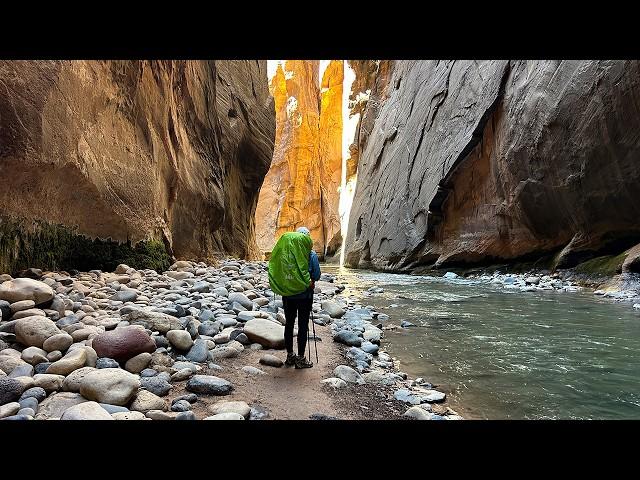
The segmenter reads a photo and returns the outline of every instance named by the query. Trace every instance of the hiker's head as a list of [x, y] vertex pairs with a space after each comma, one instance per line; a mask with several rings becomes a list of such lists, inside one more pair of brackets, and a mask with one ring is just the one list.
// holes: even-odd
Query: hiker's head
[[303, 226], [296, 228], [296, 232], [301, 233], [309, 237], [310, 237], [310, 232], [308, 228]]

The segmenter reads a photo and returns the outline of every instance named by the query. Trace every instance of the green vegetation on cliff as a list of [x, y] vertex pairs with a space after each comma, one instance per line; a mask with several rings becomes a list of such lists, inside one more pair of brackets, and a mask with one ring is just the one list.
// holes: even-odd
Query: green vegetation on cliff
[[18, 221], [2, 216], [0, 220], [0, 273], [13, 273], [29, 267], [51, 270], [68, 270], [75, 269], [83, 271], [98, 269], [105, 271], [113, 271], [119, 263], [124, 263], [137, 269], [149, 268], [158, 271], [168, 270], [172, 260], [167, 251], [163, 242], [155, 239], [139, 242], [132, 246], [130, 242], [120, 243], [110, 240], [90, 239], [79, 234], [68, 227], [35, 221]]

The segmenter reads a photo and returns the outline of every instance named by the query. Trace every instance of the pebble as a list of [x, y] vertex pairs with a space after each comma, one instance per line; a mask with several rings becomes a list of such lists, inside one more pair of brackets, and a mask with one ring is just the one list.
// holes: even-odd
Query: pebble
[[119, 363], [115, 360], [110, 358], [98, 358], [96, 362], [96, 368], [98, 369], [115, 368], [120, 368], [120, 367]]
[[198, 401], [198, 397], [197, 395], [193, 393], [189, 393], [175, 398], [172, 400], [172, 404], [182, 400], [184, 400], [190, 403], [194, 403]]
[[181, 412], [191, 410], [191, 404], [186, 400], [178, 400], [180, 401], [174, 402], [171, 406], [171, 411], [177, 412]]
[[252, 366], [244, 366], [240, 369], [244, 372], [251, 375], [264, 375], [267, 373], [260, 369]]
[[211, 416], [204, 418], [204, 420], [245, 420], [244, 416], [237, 413], [232, 412], [228, 412], [226, 413], [221, 413]]
[[153, 377], [144, 377], [140, 379], [140, 383], [141, 387], [147, 390], [160, 397], [167, 396], [172, 387], [171, 384], [167, 381], [166, 377], [161, 374]]
[[189, 391], [196, 393], [219, 395], [225, 395], [230, 393], [233, 389], [233, 385], [226, 380], [215, 376], [203, 375], [195, 375], [187, 382], [186, 389]]
[[259, 363], [265, 365], [278, 368], [283, 366], [284, 362], [279, 358], [273, 355], [269, 354], [266, 354], [261, 356]]
[[47, 396], [47, 392], [41, 387], [33, 387], [24, 391], [19, 398], [19, 400], [23, 400], [29, 398], [34, 398], [38, 403], [43, 401]]
[[189, 411], [180, 412], [175, 416], [175, 420], [197, 420], [195, 413], [189, 410]]

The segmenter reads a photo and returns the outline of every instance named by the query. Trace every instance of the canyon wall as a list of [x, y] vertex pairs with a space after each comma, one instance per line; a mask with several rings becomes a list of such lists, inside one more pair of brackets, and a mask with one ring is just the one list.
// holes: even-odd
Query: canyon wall
[[[549, 256], [555, 266], [568, 267], [597, 254], [619, 251], [640, 242], [640, 61], [463, 61], [396, 61], [386, 85], [387, 99], [371, 108], [376, 110], [369, 135], [359, 146], [358, 179], [346, 242], [346, 265], [400, 271], [426, 266], [465, 265]], [[363, 120], [371, 106], [365, 105]]]
[[[2, 265], [6, 270], [20, 265], [20, 249], [34, 250], [24, 239], [50, 241], [42, 232], [53, 229], [58, 237], [63, 230], [66, 235], [107, 240], [118, 244], [154, 240], [176, 258], [204, 258], [226, 253], [244, 257], [257, 256], [254, 219], [258, 191], [271, 162], [275, 128], [273, 100], [269, 93], [265, 61], [0, 61], [0, 172], [4, 181], [0, 194]], [[60, 258], [68, 259], [73, 252], [52, 252], [35, 267], [56, 268]]]
[[320, 62], [315, 60], [287, 60], [283, 67], [279, 65], [271, 82], [271, 91], [275, 101], [276, 117], [276, 135], [273, 161], [262, 187], [256, 212], [256, 228], [258, 245], [262, 251], [269, 252], [281, 234], [303, 225], [310, 229], [315, 250], [321, 255], [334, 253], [340, 233], [340, 220], [338, 212], [339, 189], [341, 178], [342, 104], [343, 61], [330, 61], [320, 81]]

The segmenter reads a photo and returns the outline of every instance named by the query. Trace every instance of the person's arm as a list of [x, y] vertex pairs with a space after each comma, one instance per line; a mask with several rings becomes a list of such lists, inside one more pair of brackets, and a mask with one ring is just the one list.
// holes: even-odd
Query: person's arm
[[313, 290], [315, 287], [315, 281], [319, 280], [321, 275], [321, 269], [320, 271], [319, 261], [316, 253], [312, 250], [310, 254], [310, 264], [309, 268], [311, 279], [311, 284], [310, 286]]

